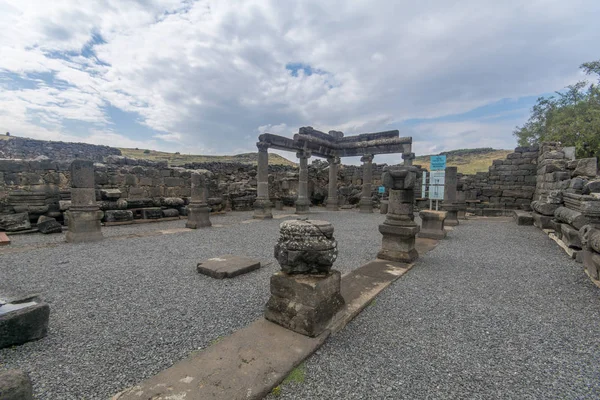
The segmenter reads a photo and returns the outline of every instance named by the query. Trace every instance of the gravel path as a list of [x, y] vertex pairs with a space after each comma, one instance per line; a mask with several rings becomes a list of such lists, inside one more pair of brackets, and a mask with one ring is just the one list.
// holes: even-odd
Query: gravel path
[[[138, 237], [123, 237], [134, 234], [150, 234], [159, 230], [183, 228], [185, 221], [176, 221], [103, 228], [103, 234], [109, 239], [93, 244], [64, 244], [64, 235], [14, 235], [10, 248], [20, 248], [21, 252], [0, 253], [0, 281], [24, 290], [38, 292], [51, 306], [49, 335], [44, 339], [0, 351], [0, 368], [22, 368], [31, 374], [37, 399], [104, 399], [162, 370], [196, 350], [207, 346], [216, 339], [243, 327], [262, 315], [269, 293], [269, 277], [279, 269], [273, 256], [273, 248], [278, 236], [279, 223], [288, 218], [246, 222], [252, 217], [252, 212], [237, 212], [211, 217], [215, 228]], [[344, 272], [354, 269], [375, 257], [381, 243], [377, 226], [385, 217], [379, 214], [360, 214], [354, 211], [331, 212], [321, 211], [308, 215], [314, 219], [324, 219], [333, 223], [340, 252], [336, 267]], [[195, 266], [199, 260], [226, 254], [235, 254], [257, 257], [267, 264], [261, 270], [229, 280], [216, 280], [195, 273]], [[53, 244], [49, 247], [35, 248], [45, 243]]]
[[306, 362], [305, 382], [285, 384], [278, 399], [583, 399], [600, 399], [600, 290], [585, 276], [582, 266], [569, 259], [555, 243], [535, 227], [516, 226], [513, 222], [494, 222], [490, 220], [472, 220], [454, 229], [439, 246], [421, 258], [413, 269], [378, 297], [375, 304], [369, 307]]

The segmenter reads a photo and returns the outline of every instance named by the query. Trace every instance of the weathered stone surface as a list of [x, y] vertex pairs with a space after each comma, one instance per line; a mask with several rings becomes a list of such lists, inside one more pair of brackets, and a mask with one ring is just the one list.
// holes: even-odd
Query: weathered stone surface
[[163, 199], [162, 200], [162, 205], [169, 207], [177, 207], [185, 205], [185, 201], [181, 198], [173, 197], [168, 197]]
[[197, 272], [218, 279], [231, 278], [256, 270], [260, 268], [260, 261], [249, 257], [230, 255], [225, 255], [205, 260], [197, 264]]
[[23, 370], [13, 370], [0, 371], [0, 400], [33, 400], [33, 388], [29, 376]]
[[562, 224], [561, 227], [562, 231], [562, 235], [561, 240], [570, 248], [581, 250], [582, 248], [582, 243], [579, 236], [579, 230], [574, 228], [567, 224]]
[[579, 159], [576, 168], [573, 172], [573, 176], [583, 176], [595, 178], [598, 174], [598, 162], [597, 158], [586, 158], [582, 159]]
[[444, 229], [444, 222], [446, 218], [447, 212], [443, 211], [423, 210], [418, 213], [422, 221], [420, 230], [418, 234], [419, 237], [435, 239], [442, 239], [446, 237], [446, 232]]
[[163, 209], [162, 212], [162, 216], [166, 218], [180, 217], [179, 216], [179, 210], [175, 209]]
[[0, 294], [0, 333], [0, 348], [21, 344], [26, 342], [44, 337], [47, 333], [49, 314], [49, 308], [48, 304], [41, 302], [35, 298], [31, 298], [20, 301], [17, 303], [11, 303], [2, 299], [3, 294]]
[[600, 180], [594, 180], [588, 182], [583, 186], [582, 190], [582, 194], [587, 195], [591, 194], [592, 193], [600, 193]]
[[143, 220], [144, 219], [159, 219], [163, 217], [162, 209], [158, 207], [153, 207], [151, 208], [145, 208], [141, 210]]
[[600, 229], [595, 228], [590, 225], [585, 225], [579, 232], [580, 239], [583, 247], [596, 252], [600, 254]]
[[549, 216], [554, 216], [555, 211], [560, 207], [560, 204], [543, 203], [538, 201], [533, 201], [531, 204], [532, 209], [538, 213], [542, 215]]
[[577, 231], [585, 225], [589, 223], [589, 220], [581, 213], [577, 211], [564, 207], [560, 207], [555, 210], [554, 217], [560, 221], [572, 225]]
[[516, 221], [517, 225], [533, 225], [534, 222], [533, 217], [531, 212], [515, 210], [513, 213], [513, 219]]
[[134, 208], [141, 208], [150, 207], [154, 206], [154, 200], [153, 200], [149, 198], [128, 198], [127, 201], [127, 207], [131, 209]]
[[131, 221], [134, 219], [133, 212], [130, 210], [107, 210], [104, 214], [104, 220], [107, 222], [116, 222]]
[[291, 274], [300, 273], [305, 274], [314, 273], [328, 273], [337, 257], [337, 242], [333, 236], [334, 227], [326, 221], [312, 220], [291, 220], [280, 223], [280, 237], [274, 249], [274, 254], [281, 267], [284, 272]]
[[532, 215], [534, 222], [534, 226], [538, 227], [540, 229], [552, 229], [552, 227], [550, 223], [553, 217], [549, 216], [540, 214], [536, 212], [533, 212]]
[[0, 246], [3, 246], [10, 245], [11, 241], [7, 234], [3, 232], [0, 232]]
[[301, 334], [313, 337], [317, 336], [324, 331], [328, 323], [333, 317], [344, 305], [344, 300], [340, 293], [340, 285], [341, 277], [339, 271], [333, 270], [324, 275], [286, 274], [282, 270], [271, 277], [271, 296], [265, 308], [265, 318], [270, 321]]
[[185, 226], [191, 229], [195, 229], [212, 226], [210, 219], [210, 209], [207, 202], [207, 180], [210, 175], [206, 172], [195, 172], [191, 174], [191, 201], [187, 208], [188, 218]]
[[10, 214], [6, 214], [0, 215], [0, 229], [9, 232], [13, 232], [23, 230], [31, 229], [31, 225], [28, 212], [24, 212], [22, 213]]
[[101, 198], [104, 200], [115, 200], [120, 199], [122, 195], [121, 190], [117, 189], [102, 189], [100, 190]]
[[589, 249], [583, 251], [583, 264], [591, 278], [598, 280], [600, 279], [600, 254]]
[[37, 227], [39, 232], [45, 234], [58, 233], [62, 233], [62, 225], [53, 218], [46, 218], [39, 222], [38, 221]]

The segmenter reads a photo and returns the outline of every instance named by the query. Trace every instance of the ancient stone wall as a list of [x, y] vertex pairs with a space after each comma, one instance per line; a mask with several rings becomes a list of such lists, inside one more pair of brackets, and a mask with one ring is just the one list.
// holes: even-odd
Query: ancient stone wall
[[539, 150], [537, 146], [531, 147], [517, 147], [514, 152], [507, 155], [506, 159], [494, 160], [488, 172], [479, 172], [473, 175], [462, 175], [459, 184], [465, 193], [466, 200], [470, 203], [472, 208], [485, 208], [516, 209], [527, 208], [532, 201], [536, 186], [536, 175]]
[[0, 140], [0, 158], [23, 159], [33, 159], [40, 156], [43, 156], [53, 160], [72, 160], [77, 158], [97, 161], [101, 161], [105, 156], [114, 155], [121, 155], [121, 151], [113, 147], [80, 143], [61, 142], [37, 140], [33, 139], [17, 137], [11, 137], [10, 139]]

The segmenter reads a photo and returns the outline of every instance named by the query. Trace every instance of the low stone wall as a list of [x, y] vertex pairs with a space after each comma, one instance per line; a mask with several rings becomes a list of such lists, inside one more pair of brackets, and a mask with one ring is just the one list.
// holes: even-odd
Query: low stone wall
[[104, 157], [112, 155], [122, 155], [119, 149], [107, 146], [78, 143], [47, 141], [16, 137], [11, 137], [10, 139], [4, 140], [0, 140], [0, 158], [15, 159], [33, 159], [37, 157], [43, 156], [53, 160], [72, 160], [77, 158], [97, 161], [101, 161]]

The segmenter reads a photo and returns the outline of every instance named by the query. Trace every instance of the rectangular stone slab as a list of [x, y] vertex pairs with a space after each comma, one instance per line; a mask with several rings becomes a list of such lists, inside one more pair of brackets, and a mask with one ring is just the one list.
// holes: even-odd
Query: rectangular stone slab
[[[49, 307], [47, 303], [30, 302], [26, 303], [11, 303], [0, 306], [0, 348], [21, 344], [33, 340], [39, 339], [45, 336], [47, 332], [49, 316]], [[1, 311], [6, 308], [6, 312]]]
[[10, 238], [4, 232], [0, 232], [0, 246], [2, 246], [9, 245], [11, 242]]
[[197, 271], [202, 274], [210, 276], [217, 279], [230, 278], [250, 272], [260, 268], [260, 261], [258, 260], [243, 256], [225, 255], [208, 259], [197, 264]]

